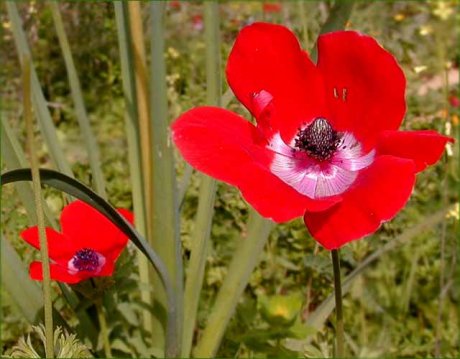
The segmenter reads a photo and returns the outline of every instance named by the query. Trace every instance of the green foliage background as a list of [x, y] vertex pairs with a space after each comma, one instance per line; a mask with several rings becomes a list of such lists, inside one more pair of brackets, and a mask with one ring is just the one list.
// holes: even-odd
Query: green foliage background
[[[355, 357], [428, 357], [440, 352], [445, 357], [459, 356], [458, 315], [460, 288], [455, 278], [458, 249], [458, 149], [455, 145], [437, 165], [418, 175], [416, 189], [407, 207], [392, 221], [385, 224], [374, 236], [350, 244], [341, 251], [344, 276], [368, 255], [435, 212], [456, 202], [457, 210], [448, 215], [443, 222], [382, 256], [354, 283], [344, 302], [346, 339], [350, 354]], [[297, 356], [330, 356], [333, 339], [333, 319], [317, 332], [300, 324], [332, 291], [332, 271], [328, 252], [319, 248], [307, 233], [300, 219], [287, 224], [276, 226], [227, 331], [218, 356], [254, 357], [293, 356], [282, 339], [309, 337], [309, 342]], [[433, 129], [454, 135], [458, 132], [459, 110], [448, 101], [451, 96], [458, 96], [458, 25], [458, 2], [389, 2], [357, 2], [347, 27], [372, 35], [400, 61], [408, 80], [407, 98], [408, 110], [404, 124], [404, 129]], [[132, 208], [124, 123], [120, 65], [113, 5], [109, 2], [87, 3], [59, 3], [83, 90], [85, 102], [102, 154], [101, 166], [107, 183], [108, 199], [118, 207]], [[67, 77], [49, 9], [39, 1], [18, 3], [25, 26], [40, 80], [66, 155], [78, 179], [90, 184], [89, 167], [73, 111]], [[166, 50], [169, 114], [171, 121], [187, 109], [205, 103], [204, 33], [194, 25], [194, 17], [202, 13], [202, 3], [182, 2], [179, 9], [168, 3], [166, 18]], [[218, 289], [225, 275], [237, 241], [244, 230], [249, 208], [235, 189], [219, 183], [209, 253], [198, 319], [200, 329], [204, 324]], [[108, 318], [114, 350], [117, 356], [153, 356], [141, 328], [140, 311], [142, 307], [136, 285], [138, 278], [133, 249], [122, 256], [115, 278], [117, 286], [109, 291], [104, 304], [112, 315]], [[250, 21], [262, 19], [287, 25], [297, 33], [305, 48], [312, 48], [320, 26], [326, 19], [331, 3], [326, 2], [284, 2], [280, 13], [263, 13], [261, 2], [221, 2], [222, 58], [226, 58], [239, 28]], [[21, 117], [20, 68], [5, 10], [2, 5], [0, 15], [3, 28], [1, 61], [2, 89], [2, 115], [10, 123], [23, 146], [26, 135]], [[29, 224], [12, 186], [2, 190], [2, 226], [4, 234], [28, 264], [37, 253], [19, 240], [19, 232]], [[22, 318], [9, 294], [2, 289], [2, 351], [6, 353], [31, 326]], [[182, 207], [181, 234], [184, 258], [189, 258], [190, 240], [198, 198], [199, 177], [193, 176]], [[47, 189], [46, 200], [57, 217], [66, 200], [59, 193]], [[56, 286], [55, 301], [71, 327], [73, 321]], [[39, 152], [42, 166], [51, 167], [47, 151], [44, 145]], [[237, 101], [231, 101], [230, 109], [248, 115]], [[96, 353], [102, 348], [100, 341], [93, 343], [81, 338]], [[305, 11], [306, 33], [300, 14], [302, 7]], [[178, 173], [182, 174], [184, 165], [178, 157]], [[445, 276], [440, 288], [441, 270]], [[292, 299], [276, 301], [279, 296]], [[442, 254], [441, 240], [446, 244]]]

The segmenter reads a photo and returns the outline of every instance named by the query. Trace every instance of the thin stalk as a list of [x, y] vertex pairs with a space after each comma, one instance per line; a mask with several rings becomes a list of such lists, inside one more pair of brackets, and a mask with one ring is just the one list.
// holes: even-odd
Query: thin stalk
[[[22, 27], [22, 23], [15, 1], [7, 1], [6, 4], [8, 15], [11, 22], [11, 27], [18, 54], [24, 54], [30, 59], [31, 77], [32, 100], [38, 121], [39, 127], [50, 153], [51, 160], [59, 171], [73, 178], [73, 174], [70, 166], [66, 159], [58, 140], [55, 127], [48, 108], [46, 99], [41, 88], [37, 74], [33, 66], [32, 58], [25, 34]], [[22, 63], [24, 57], [20, 55], [19, 58]]]
[[[164, 54], [165, 49], [164, 16], [165, 2], [155, 1], [150, 4], [151, 37], [151, 80], [150, 84], [151, 123], [153, 144], [152, 151], [155, 170], [153, 174], [153, 195], [155, 199], [153, 206], [153, 220], [151, 221], [152, 245], [164, 262], [171, 277], [173, 285], [173, 300], [178, 311], [173, 313], [174, 318], [168, 318], [175, 322], [174, 332], [164, 330], [165, 320], [158, 318], [154, 318], [152, 332], [153, 346], [160, 347], [165, 343], [167, 357], [175, 357], [179, 355], [182, 341], [183, 309], [183, 274], [182, 253], [180, 237], [176, 179], [173, 148], [171, 143], [168, 117], [168, 105], [166, 83], [166, 70]], [[156, 274], [154, 278], [155, 298], [158, 305], [155, 309], [159, 315], [159, 308], [167, 308], [167, 296], [160, 282], [160, 278]]]
[[[354, 2], [353, 0], [347, 0], [345, 1], [336, 1], [326, 21], [323, 25], [320, 30], [320, 35], [329, 32], [338, 30], [343, 29], [351, 14], [353, 8]], [[317, 60], [317, 46], [316, 42], [314, 48], [311, 50], [310, 57], [315, 64]]]
[[[440, 259], [439, 292], [439, 296], [435, 329], [435, 357], [437, 358], [442, 357], [441, 341], [444, 307], [444, 301], [443, 290], [445, 286], [446, 276], [446, 239], [447, 221], [443, 221], [441, 229], [440, 242]], [[444, 108], [441, 125], [445, 125], [449, 120], [450, 115], [449, 110], [450, 109], [449, 102], [449, 82], [448, 69], [446, 66], [447, 59], [445, 43], [443, 40], [440, 29], [436, 32], [436, 36], [438, 59], [440, 70], [443, 76], [443, 96]], [[444, 163], [443, 179], [442, 184], [442, 202], [445, 207], [448, 203], [448, 163]], [[445, 129], [441, 128], [442, 132]]]
[[308, 33], [308, 24], [307, 20], [305, 2], [304, 0], [299, 0], [298, 3], [299, 10], [302, 26], [302, 35], [303, 45], [305, 49], [309, 48]]
[[[181, 357], [189, 357], [192, 345], [194, 331], [199, 302], [204, 275], [207, 253], [211, 244], [210, 241], [210, 235], [214, 210], [214, 204], [216, 188], [216, 181], [202, 173], [199, 194], [199, 201], [194, 230], [192, 237], [192, 246], [190, 263], [188, 268], [184, 296], [184, 330]], [[209, 1], [205, 3], [205, 14], [204, 18], [205, 24], [206, 64], [207, 94], [207, 104], [213, 106], [219, 106], [221, 102], [221, 72], [220, 49], [219, 6], [218, 2], [214, 1]]]
[[[387, 253], [399, 247], [401, 244], [406, 243], [418, 236], [431, 230], [445, 219], [446, 214], [455, 208], [455, 204], [442, 209], [429, 216], [426, 216], [415, 225], [408, 229], [398, 236], [384, 245], [364, 259], [345, 279], [342, 284], [342, 295], [349, 292], [353, 284], [366, 269], [373, 263], [382, 257]], [[304, 324], [307, 328], [320, 330], [333, 311], [335, 306], [334, 295], [332, 292], [308, 317]], [[307, 339], [297, 340], [287, 340], [285, 344], [286, 348], [295, 351], [302, 351], [304, 347], [310, 343], [312, 336], [307, 337]]]
[[249, 280], [251, 274], [258, 262], [261, 254], [266, 243], [273, 223], [261, 217], [255, 210], [251, 209], [248, 225], [247, 235], [241, 239], [228, 269], [228, 273], [220, 289], [209, 316], [208, 322], [198, 343], [194, 352], [194, 356], [201, 358], [215, 357], [227, 326], [235, 310], [237, 304]]
[[45, 323], [45, 333], [46, 337], [45, 346], [46, 358], [54, 358], [54, 336], [52, 310], [51, 287], [50, 266], [48, 252], [48, 248], [46, 236], [44, 214], [42, 206], [42, 200], [39, 167], [39, 163], [35, 149], [34, 138], [34, 130], [32, 114], [31, 92], [30, 60], [26, 55], [21, 62], [23, 66], [22, 70], [24, 117], [26, 125], [27, 137], [31, 165], [34, 195], [34, 199], [37, 217], [43, 276], [44, 319]]
[[106, 198], [105, 184], [101, 166], [99, 147], [95, 136], [91, 128], [91, 125], [86, 110], [81, 89], [80, 83], [67, 36], [65, 30], [62, 17], [59, 10], [57, 2], [51, 1], [49, 4], [52, 14], [59, 42], [63, 55], [67, 72], [73, 101], [75, 108], [75, 112], [82, 134], [83, 139], [85, 143], [92, 175], [93, 182], [95, 189], [102, 197]]
[[96, 304], [96, 309], [102, 338], [103, 342], [104, 352], [106, 358], [112, 358], [112, 354], [111, 349], [109, 336], [106, 318], [103, 307], [100, 301], [99, 300]]
[[[137, 108], [141, 151], [142, 169], [143, 183], [147, 222], [151, 221], [153, 211], [152, 210], [153, 199], [152, 186], [152, 176], [153, 172], [152, 163], [152, 151], [151, 126], [149, 116], [150, 111], [149, 104], [148, 77], [146, 64], [145, 45], [143, 31], [140, 1], [129, 1], [128, 5], [129, 21], [131, 38], [133, 66], [134, 66]], [[147, 224], [147, 232], [151, 227]]]
[[339, 250], [337, 249], [331, 251], [332, 263], [333, 267], [334, 283], [335, 303], [336, 313], [336, 357], [340, 358], [344, 357], [344, 329], [343, 320], [342, 297], [341, 278], [340, 269], [340, 265]]
[[[146, 218], [142, 178], [141, 151], [139, 145], [139, 127], [136, 103], [135, 79], [133, 62], [130, 43], [131, 39], [127, 3], [117, 1], [112, 4], [114, 4], [118, 38], [123, 86], [123, 91], [125, 102], [125, 126], [127, 135], [128, 151], [128, 157], [134, 210], [135, 226], [142, 235], [146, 236]], [[141, 301], [151, 307], [153, 303], [153, 299], [150, 291], [146, 288], [149, 282], [149, 264], [147, 259], [139, 250], [137, 254], [140, 282]], [[151, 331], [152, 325], [152, 313], [148, 309], [144, 309], [142, 315], [144, 330]]]

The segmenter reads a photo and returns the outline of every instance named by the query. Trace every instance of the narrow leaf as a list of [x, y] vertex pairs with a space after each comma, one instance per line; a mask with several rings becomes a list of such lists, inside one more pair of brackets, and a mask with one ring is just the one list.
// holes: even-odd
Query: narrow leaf
[[[22, 54], [31, 59], [31, 81], [33, 105], [39, 122], [40, 129], [50, 153], [51, 158], [57, 169], [70, 176], [73, 176], [71, 169], [59, 144], [55, 127], [47, 106], [47, 101], [44, 96], [33, 64], [30, 50], [27, 43], [26, 36], [22, 28], [22, 23], [17, 8], [16, 3], [12, 1], [7, 1], [6, 4], [9, 18], [11, 22], [11, 27], [18, 54]], [[23, 57], [20, 55], [20, 61], [23, 62]]]
[[1, 272], [2, 284], [7, 291], [11, 296], [25, 318], [30, 323], [35, 323], [37, 316], [43, 307], [43, 298], [40, 288], [34, 282], [30, 280], [27, 270], [15, 250], [8, 241], [2, 235], [1, 244]]
[[250, 216], [248, 223], [247, 235], [240, 239], [238, 247], [229, 266], [228, 273], [220, 289], [214, 305], [209, 316], [208, 322], [194, 352], [194, 356], [202, 358], [207, 357], [214, 357], [216, 354], [228, 324], [235, 310], [237, 304], [250, 278], [252, 272], [258, 263], [262, 252], [268, 238], [270, 232], [274, 223], [261, 217], [255, 210], [251, 209]]
[[49, 2], [59, 42], [63, 55], [67, 72], [73, 101], [75, 108], [75, 112], [82, 134], [83, 139], [85, 143], [91, 169], [92, 176], [95, 189], [102, 197], [106, 198], [105, 186], [101, 166], [99, 147], [95, 136], [91, 128], [90, 122], [85, 107], [80, 83], [67, 36], [64, 27], [63, 21], [58, 7], [58, 3], [54, 2]]
[[[194, 230], [192, 236], [192, 245], [190, 262], [187, 275], [184, 298], [184, 330], [182, 352], [181, 357], [189, 357], [192, 344], [198, 307], [204, 275], [205, 265], [208, 251], [211, 244], [209, 241], [214, 211], [214, 203], [216, 188], [216, 180], [201, 173], [201, 183], [199, 193], [199, 201]], [[205, 33], [206, 57], [207, 101], [209, 106], [219, 106], [221, 101], [221, 72], [220, 49], [219, 6], [216, 1], [209, 1], [205, 3]]]
[[[147, 231], [145, 208], [145, 197], [143, 191], [141, 161], [141, 151], [139, 145], [139, 140], [140, 136], [137, 115], [134, 68], [131, 53], [129, 23], [127, 4], [123, 2], [114, 2], [120, 57], [123, 87], [123, 92], [125, 103], [125, 126], [127, 135], [128, 151], [128, 157], [134, 210], [135, 224], [141, 234], [145, 236]], [[146, 257], [142, 255], [138, 255], [138, 264], [140, 281], [139, 286], [141, 290], [141, 299], [148, 306], [152, 306], [152, 297], [150, 291], [146, 288], [149, 282], [149, 266]], [[145, 331], [150, 331], [152, 327], [152, 314], [147, 310], [143, 310], [143, 323]]]
[[[154, 193], [153, 218], [151, 231], [152, 235], [152, 244], [154, 248], [164, 261], [173, 281], [177, 311], [177, 332], [164, 334], [163, 323], [155, 320], [152, 333], [154, 346], [161, 347], [161, 343], [165, 337], [167, 350], [166, 356], [171, 357], [179, 355], [182, 334], [183, 282], [183, 274], [182, 253], [179, 232], [179, 220], [177, 204], [177, 192], [173, 151], [169, 129], [166, 81], [166, 71], [164, 55], [165, 48], [164, 15], [165, 2], [153, 1], [150, 6], [151, 42], [151, 64], [150, 73], [151, 79], [150, 84], [151, 94], [151, 125], [153, 132], [153, 166], [154, 170], [153, 183]], [[156, 298], [160, 305], [165, 305], [165, 295], [158, 283], [158, 279], [154, 279]]]

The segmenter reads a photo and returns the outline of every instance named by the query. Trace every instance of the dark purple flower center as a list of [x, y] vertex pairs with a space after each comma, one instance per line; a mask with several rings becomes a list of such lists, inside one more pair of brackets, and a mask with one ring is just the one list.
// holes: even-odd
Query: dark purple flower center
[[95, 250], [88, 248], [84, 248], [78, 251], [77, 251], [73, 258], [72, 265], [79, 271], [88, 271], [92, 272], [97, 270], [100, 264], [99, 261], [99, 256]]
[[297, 134], [295, 140], [295, 147], [300, 150], [306, 152], [311, 157], [319, 161], [324, 161], [330, 159], [335, 152], [340, 143], [342, 136], [339, 132], [335, 131], [326, 119], [321, 117], [317, 118], [305, 128], [300, 130]]

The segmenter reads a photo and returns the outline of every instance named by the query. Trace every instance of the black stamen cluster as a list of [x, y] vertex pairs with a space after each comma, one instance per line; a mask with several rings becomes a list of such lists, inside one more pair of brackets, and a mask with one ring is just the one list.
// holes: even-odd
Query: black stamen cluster
[[84, 248], [78, 251], [77, 251], [72, 262], [75, 267], [80, 271], [95, 271], [99, 266], [99, 258], [96, 252], [89, 248]]
[[330, 159], [336, 150], [340, 143], [341, 137], [342, 137], [340, 133], [334, 130], [327, 120], [323, 118], [317, 118], [304, 129], [299, 131], [295, 139], [295, 147], [300, 150], [304, 151], [311, 157], [320, 161], [324, 161]]

